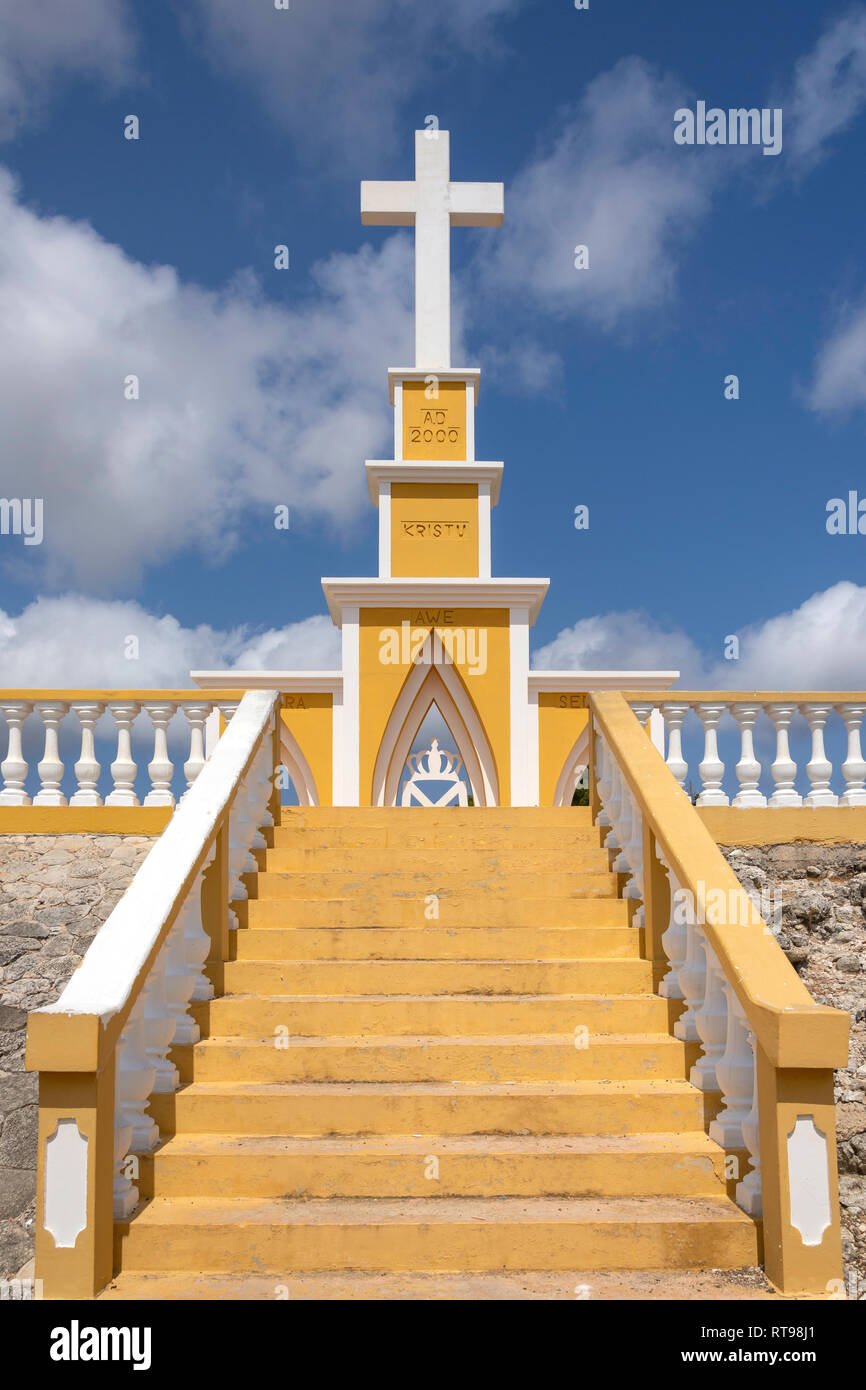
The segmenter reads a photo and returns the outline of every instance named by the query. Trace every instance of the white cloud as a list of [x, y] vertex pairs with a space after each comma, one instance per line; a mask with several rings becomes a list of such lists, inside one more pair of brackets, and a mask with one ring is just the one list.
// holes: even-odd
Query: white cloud
[[[272, 525], [274, 506], [283, 503], [345, 523], [366, 509], [362, 462], [386, 449], [390, 425], [385, 367], [408, 357], [411, 322], [410, 239], [403, 233], [351, 255], [337, 255], [312, 269], [312, 294], [288, 307], [264, 300], [253, 276], [247, 273], [218, 294], [185, 282], [168, 266], [144, 266], [105, 241], [87, 224], [37, 216], [18, 202], [10, 175], [0, 170], [0, 428], [4, 440], [2, 495], [44, 498], [45, 544], [27, 548], [7, 536], [0, 552], [53, 584], [105, 589], [135, 583], [143, 567], [196, 548], [211, 559], [225, 556], [245, 527]], [[140, 400], [125, 400], [124, 381], [132, 373], [140, 378]]]
[[[0, 666], [6, 688], [190, 688], [189, 671], [195, 669], [329, 669], [340, 667], [340, 637], [329, 617], [317, 615], [283, 628], [257, 633], [244, 626], [225, 631], [205, 625], [185, 629], [172, 615], [155, 616], [135, 602], [101, 600], [71, 594], [56, 598], [38, 598], [15, 617], [0, 611]], [[130, 661], [126, 656], [129, 637], [137, 638], [139, 658]]]
[[535, 669], [681, 670], [680, 689], [849, 690], [866, 689], [866, 588], [844, 581], [815, 594], [794, 610], [739, 629], [740, 656], [738, 661], [713, 660], [680, 629], [666, 630], [641, 611], [616, 612], [582, 619], [559, 633], [554, 640], [534, 653], [532, 664]]
[[[337, 160], [357, 165], [360, 158], [394, 148], [396, 111], [430, 75], [432, 65], [441, 72], [444, 54], [490, 55], [495, 36], [494, 22], [516, 11], [522, 0], [439, 0], [434, 4], [409, 0], [292, 0], [291, 9], [276, 11], [271, 3], [239, 4], [237, 0], [195, 0], [191, 12], [208, 54], [219, 69], [249, 79], [271, 114], [294, 139], [301, 154], [313, 159], [324, 153], [330, 166]], [[371, 168], [365, 177], [387, 176]], [[425, 111], [414, 122], [421, 129]]]
[[125, 0], [50, 0], [0, 0], [0, 139], [13, 135], [20, 125], [39, 116], [49, 96], [54, 94], [59, 77], [64, 73], [115, 84], [129, 75], [135, 44], [129, 21], [129, 11]]
[[591, 670], [680, 670], [684, 680], [698, 680], [704, 664], [697, 646], [680, 629], [664, 630], [644, 612], [629, 610], [584, 618], [558, 633], [554, 640], [533, 653], [532, 664], [534, 669]]
[[816, 359], [813, 382], [807, 394], [807, 402], [815, 411], [826, 412], [848, 410], [866, 405], [866, 304], [843, 315], [834, 331], [820, 349]]
[[[674, 111], [682, 104], [683, 90], [638, 58], [629, 57], [590, 83], [577, 110], [567, 121], [554, 143], [519, 173], [507, 190], [505, 228], [483, 239], [482, 279], [491, 295], [530, 296], [554, 316], [583, 315], [609, 329], [629, 314], [654, 308], [672, 295], [676, 284], [677, 250], [709, 210], [713, 184], [728, 173], [731, 163], [724, 150], [713, 151], [715, 159], [700, 158], [708, 152], [688, 150], [673, 145]], [[575, 269], [575, 246], [589, 247], [589, 269]]]
[[815, 162], [825, 151], [824, 146], [835, 135], [848, 128], [866, 105], [866, 10], [861, 6], [834, 23], [823, 35], [813, 50], [801, 59], [796, 66], [791, 93], [785, 104], [785, 114], [789, 130], [788, 147], [792, 155], [808, 164]]

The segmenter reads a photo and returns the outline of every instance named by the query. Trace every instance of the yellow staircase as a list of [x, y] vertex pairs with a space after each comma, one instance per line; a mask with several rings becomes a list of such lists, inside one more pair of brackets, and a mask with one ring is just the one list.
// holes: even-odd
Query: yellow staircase
[[723, 1152], [705, 1133], [704, 1097], [687, 1080], [693, 1051], [671, 1034], [678, 1006], [657, 996], [609, 856], [584, 809], [313, 809], [286, 811], [249, 884], [234, 950], [211, 1003], [193, 1006], [203, 1039], [173, 1053], [184, 1083], [176, 1094], [151, 1099], [164, 1140], [156, 1153], [141, 1160], [143, 1206], [116, 1230], [116, 1280], [107, 1297], [466, 1297], [575, 1296], [574, 1285], [616, 1271], [725, 1270], [758, 1264], [758, 1228], [726, 1194]]

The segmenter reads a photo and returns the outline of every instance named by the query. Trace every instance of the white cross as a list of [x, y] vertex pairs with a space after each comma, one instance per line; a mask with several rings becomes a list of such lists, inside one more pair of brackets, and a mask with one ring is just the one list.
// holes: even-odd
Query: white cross
[[415, 310], [416, 368], [445, 369], [451, 366], [450, 226], [501, 226], [504, 218], [504, 186], [492, 183], [458, 183], [450, 181], [450, 144], [449, 131], [415, 131], [415, 181], [367, 182], [361, 183], [361, 212], [364, 225], [415, 226]]

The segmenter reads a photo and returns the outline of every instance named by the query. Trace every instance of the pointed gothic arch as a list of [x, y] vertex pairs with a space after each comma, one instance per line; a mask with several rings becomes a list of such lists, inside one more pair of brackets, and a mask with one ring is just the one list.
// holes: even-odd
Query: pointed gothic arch
[[588, 724], [578, 737], [566, 759], [556, 785], [553, 802], [553, 806], [571, 806], [578, 778], [588, 765], [589, 759], [589, 729]]
[[319, 806], [319, 798], [315, 780], [309, 765], [296, 739], [285, 723], [281, 720], [280, 739], [281, 759], [290, 776], [298, 798], [299, 806]]
[[459, 674], [454, 667], [437, 634], [430, 633], [416, 662], [412, 666], [395, 704], [383, 735], [374, 770], [372, 793], [372, 805], [396, 805], [401, 776], [413, 742], [432, 705], [436, 705], [454, 740], [468, 776], [475, 806], [494, 806], [499, 804], [499, 786], [494, 757], [478, 714]]

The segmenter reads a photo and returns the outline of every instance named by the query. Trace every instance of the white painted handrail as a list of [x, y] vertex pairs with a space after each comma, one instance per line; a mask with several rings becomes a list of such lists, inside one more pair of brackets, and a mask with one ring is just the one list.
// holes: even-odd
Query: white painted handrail
[[[115, 1047], [114, 1141], [114, 1219], [127, 1218], [138, 1202], [138, 1190], [126, 1161], [128, 1153], [147, 1153], [157, 1146], [159, 1131], [146, 1109], [151, 1094], [175, 1091], [180, 1079], [169, 1055], [172, 1045], [197, 1042], [200, 1029], [188, 1010], [193, 1002], [213, 998], [213, 987], [203, 969], [211, 944], [202, 919], [202, 882], [215, 853], [217, 829], [228, 811], [230, 868], [244, 872], [250, 865], [250, 847], [262, 843], [259, 826], [273, 821], [267, 806], [274, 787], [274, 724], [279, 695], [272, 691], [247, 692], [231, 714], [227, 730], [106, 922], [100, 929], [59, 999], [36, 1014], [97, 1015], [105, 1028], [118, 1014], [127, 1018]], [[238, 878], [229, 888], [229, 900], [247, 895]]]
[[[670, 699], [657, 703], [666, 735], [667, 766], [684, 790], [692, 773], [697, 806], [733, 806], [739, 808], [866, 806], [866, 766], [861, 743], [863, 719], [866, 715], [866, 694], [824, 695], [793, 693], [771, 698], [757, 694], [751, 697], [713, 692], [701, 698], [672, 691]], [[701, 723], [704, 750], [698, 766], [691, 769], [683, 754], [683, 727], [690, 714]], [[739, 761], [723, 758], [719, 746], [719, 730], [738, 734]], [[844, 742], [845, 756], [834, 764], [827, 753], [826, 734], [835, 725], [835, 742]], [[804, 749], [798, 765], [791, 753], [792, 729]], [[641, 719], [647, 702], [630, 699], [629, 703]]]
[[[0, 806], [98, 807], [104, 804], [98, 787], [103, 773], [109, 770], [112, 783], [104, 802], [108, 806], [173, 806], [176, 800], [172, 785], [176, 768], [169, 755], [170, 725], [182, 719], [186, 723], [189, 754], [182, 766], [188, 789], [204, 767], [204, 726], [218, 708], [218, 701], [196, 694], [173, 693], [174, 698], [166, 698], [164, 692], [142, 692], [133, 696], [101, 692], [103, 698], [59, 691], [56, 698], [41, 698], [40, 694], [0, 695], [0, 710], [7, 728], [6, 755], [0, 763]], [[147, 718], [152, 728], [152, 756], [147, 765], [147, 781], [142, 802], [135, 788], [140, 769], [133, 756], [134, 725]], [[39, 724], [43, 756], [32, 766], [24, 757], [24, 739]], [[114, 757], [98, 756], [97, 741], [104, 744], [106, 736], [113, 740]], [[67, 783], [68, 799], [63, 784], [68, 765], [74, 777], [74, 789]], [[70, 753], [70, 735], [79, 754]], [[69, 721], [78, 720], [77, 738]], [[61, 758], [61, 739], [68, 747]]]

